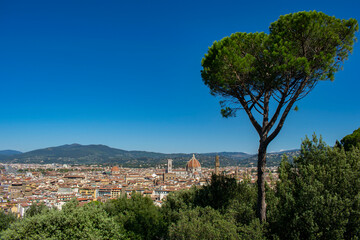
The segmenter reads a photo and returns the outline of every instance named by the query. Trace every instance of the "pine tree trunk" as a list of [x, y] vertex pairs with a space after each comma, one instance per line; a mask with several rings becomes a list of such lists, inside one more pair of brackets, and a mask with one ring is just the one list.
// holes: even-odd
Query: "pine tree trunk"
[[258, 152], [258, 177], [257, 181], [258, 189], [257, 210], [257, 214], [260, 221], [262, 223], [266, 221], [266, 212], [265, 191], [265, 177], [266, 159], [266, 155], [267, 147], [264, 143], [260, 141], [260, 144]]

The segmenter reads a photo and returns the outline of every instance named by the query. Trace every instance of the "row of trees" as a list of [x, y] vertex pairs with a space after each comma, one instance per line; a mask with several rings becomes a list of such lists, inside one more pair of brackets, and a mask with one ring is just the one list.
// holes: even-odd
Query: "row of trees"
[[1, 239], [8, 239], [356, 239], [360, 238], [360, 149], [353, 146], [347, 151], [342, 147], [330, 147], [314, 136], [312, 140], [305, 139], [302, 144], [300, 156], [289, 162], [285, 157], [279, 168], [279, 180], [273, 189], [266, 185], [268, 221], [261, 223], [256, 214], [257, 198], [257, 186], [246, 179], [240, 183], [230, 177], [213, 175], [210, 184], [200, 188], [195, 188], [170, 194], [161, 208], [154, 205], [151, 199], [134, 193], [131, 199], [121, 198], [104, 203], [94, 202], [80, 207], [75, 199], [65, 205], [61, 211], [35, 205], [30, 208], [23, 219], [17, 219], [13, 216], [0, 212]]

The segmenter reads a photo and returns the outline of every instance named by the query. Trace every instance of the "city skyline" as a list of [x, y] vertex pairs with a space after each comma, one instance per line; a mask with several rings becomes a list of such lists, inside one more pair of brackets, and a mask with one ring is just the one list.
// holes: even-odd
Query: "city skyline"
[[[354, 18], [359, 20], [359, 3], [355, 1], [344, 1], [340, 4], [334, 1], [306, 1], [295, 3], [278, 1], [245, 3], [236, 1], [225, 1], [220, 4], [215, 1], [177, 2], [157, 1], [139, 3], [135, 2], [97, 1], [80, 2], [17, 1], [19, 2], [1, 2], [0, 27], [4, 36], [0, 39], [0, 49], [2, 53], [0, 75], [2, 81], [0, 123], [0, 150], [11, 149], [24, 152], [42, 148], [75, 143], [84, 144], [101, 144], [125, 150], [138, 150], [167, 153], [241, 152], [255, 154], [258, 146], [258, 137], [245, 112], [239, 112], [237, 118], [225, 119], [220, 116], [219, 99], [210, 95], [200, 76], [201, 60], [213, 42], [236, 32], [268, 32], [268, 26], [282, 15], [293, 12], [315, 10], [344, 19]], [[359, 42], [354, 45], [354, 52], [344, 64], [344, 69], [336, 74], [334, 82], [320, 82], [310, 94], [298, 103], [299, 111], [292, 111], [279, 135], [269, 146], [269, 152], [299, 148], [304, 135], [320, 134], [330, 146], [359, 127], [360, 109], [357, 90], [360, 86], [359, 76], [357, 72], [360, 61]]]

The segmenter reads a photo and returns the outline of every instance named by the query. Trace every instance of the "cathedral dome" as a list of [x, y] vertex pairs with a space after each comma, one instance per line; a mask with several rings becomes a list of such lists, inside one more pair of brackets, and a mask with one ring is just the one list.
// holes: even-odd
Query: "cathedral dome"
[[115, 166], [111, 168], [111, 172], [119, 172], [120, 171], [119, 167]]
[[201, 168], [201, 165], [199, 161], [195, 158], [194, 153], [193, 156], [188, 162], [186, 166], [186, 168], [187, 170]]

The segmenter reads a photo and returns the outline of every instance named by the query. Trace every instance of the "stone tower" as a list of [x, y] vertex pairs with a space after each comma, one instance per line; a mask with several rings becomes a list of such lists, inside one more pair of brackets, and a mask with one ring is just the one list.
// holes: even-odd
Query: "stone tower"
[[215, 175], [218, 175], [219, 173], [220, 162], [219, 161], [219, 157], [220, 156], [216, 155], [215, 162]]
[[170, 173], [172, 172], [172, 162], [173, 160], [172, 159], [168, 159], [167, 166], [167, 171], [165, 172]]

